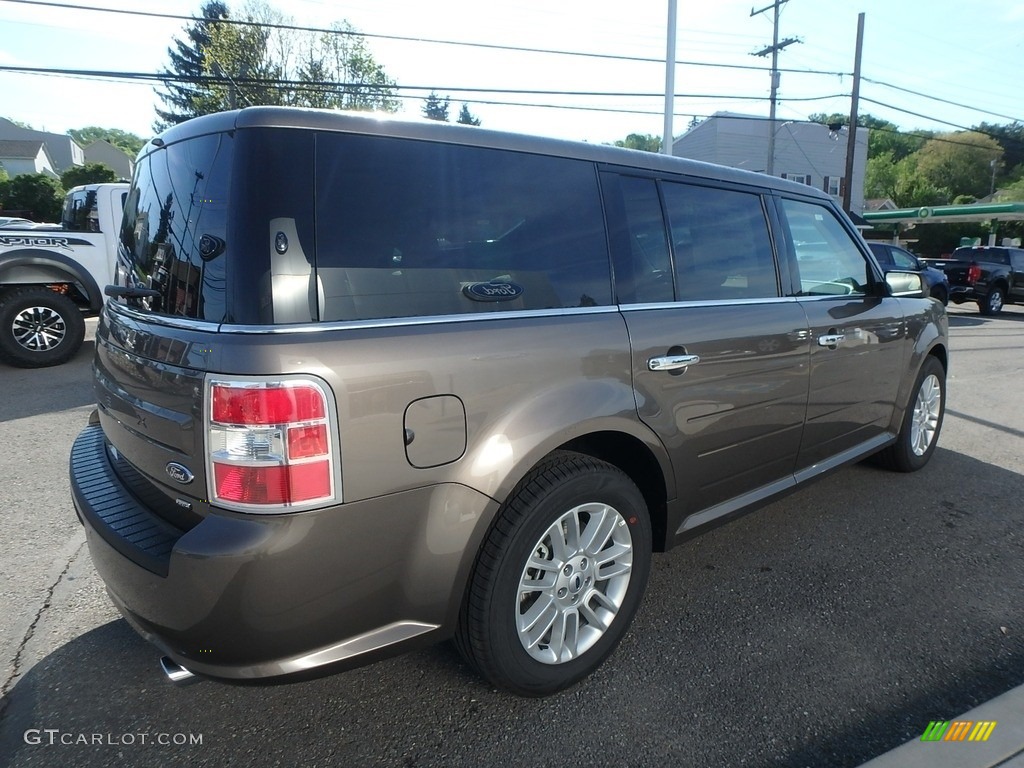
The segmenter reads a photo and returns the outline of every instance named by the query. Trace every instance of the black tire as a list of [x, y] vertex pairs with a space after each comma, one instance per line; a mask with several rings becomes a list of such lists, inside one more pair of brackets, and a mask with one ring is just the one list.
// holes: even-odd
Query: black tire
[[949, 298], [947, 290], [943, 287], [938, 285], [931, 288], [931, 297], [936, 299], [944, 306], [948, 306]]
[[943, 422], [946, 394], [946, 374], [942, 364], [934, 356], [928, 356], [922, 365], [915, 382], [896, 442], [877, 454], [880, 464], [888, 469], [903, 472], [917, 471], [927, 464], [935, 450]]
[[0, 359], [16, 367], [31, 368], [51, 366], [64, 363], [76, 354], [84, 340], [85, 324], [81, 311], [75, 303], [65, 296], [44, 287], [32, 286], [12, 289], [0, 294]]
[[979, 310], [982, 315], [989, 316], [993, 316], [999, 314], [1002, 310], [1005, 303], [1005, 296], [1002, 287], [997, 285], [990, 288], [989, 292], [983, 300], [979, 301]]
[[[599, 667], [622, 639], [641, 601], [650, 569], [652, 533], [648, 511], [641, 493], [627, 475], [608, 463], [580, 454], [559, 451], [537, 466], [520, 482], [502, 508], [476, 559], [455, 640], [464, 657], [493, 685], [526, 696], [545, 696], [569, 687]], [[528, 630], [520, 631], [520, 623], [528, 623], [532, 611], [537, 614], [534, 650], [527, 651]], [[565, 552], [560, 553], [552, 531], [564, 532], [568, 529]], [[612, 558], [599, 563], [594, 553]], [[548, 564], [530, 569], [529, 562]], [[524, 591], [523, 586], [548, 584]], [[589, 545], [584, 544], [591, 533], [595, 534]]]

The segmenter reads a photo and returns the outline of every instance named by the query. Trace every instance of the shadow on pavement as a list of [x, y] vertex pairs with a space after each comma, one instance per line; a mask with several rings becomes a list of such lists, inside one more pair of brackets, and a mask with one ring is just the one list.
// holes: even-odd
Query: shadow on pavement
[[[30, 670], [13, 689], [0, 723], [0, 752], [18, 765], [355, 765], [441, 766], [518, 765], [855, 766], [921, 733], [930, 720], [948, 719], [1024, 682], [1024, 512], [1019, 502], [1021, 475], [939, 448], [928, 468], [911, 476], [888, 473], [863, 464], [845, 469], [794, 495], [655, 558], [647, 596], [630, 634], [604, 667], [582, 684], [548, 700], [521, 699], [494, 691], [467, 669], [449, 643], [316, 681], [271, 687], [238, 687], [206, 682], [179, 689], [166, 684], [157, 667], [159, 654], [119, 621], [100, 626], [60, 648]], [[107, 744], [70, 746], [24, 743], [27, 729], [57, 729], [62, 735], [201, 734], [202, 745]]]

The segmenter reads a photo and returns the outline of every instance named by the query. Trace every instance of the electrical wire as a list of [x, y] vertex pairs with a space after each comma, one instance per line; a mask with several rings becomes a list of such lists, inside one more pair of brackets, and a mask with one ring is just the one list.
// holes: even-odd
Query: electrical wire
[[[374, 39], [476, 48], [512, 52], [581, 57], [623, 61], [664, 64], [665, 58], [632, 56], [538, 48], [414, 37], [362, 32], [334, 28], [312, 27], [289, 24], [231, 19], [209, 19], [178, 14], [106, 8], [84, 5], [71, 5], [43, 0], [0, 0], [2, 2], [33, 6], [58, 8], [68, 10], [95, 12], [185, 21], [196, 23], [212, 23], [290, 31], [311, 32]], [[734, 64], [717, 64], [707, 62], [676, 60], [677, 65], [747, 70], [770, 72], [770, 67]], [[778, 71], [788, 73], [839, 76], [850, 76], [850, 72], [837, 72], [820, 70], [779, 68]]]

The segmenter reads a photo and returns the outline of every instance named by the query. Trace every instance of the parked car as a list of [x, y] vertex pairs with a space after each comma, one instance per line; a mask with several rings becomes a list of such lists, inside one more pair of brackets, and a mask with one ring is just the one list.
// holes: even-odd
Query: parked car
[[29, 228], [34, 227], [36, 223], [28, 219], [19, 217], [12, 217], [0, 216], [0, 229], [17, 228]]
[[925, 295], [919, 273], [880, 270], [851, 222], [828, 195], [802, 184], [673, 157], [433, 123], [405, 123], [336, 112], [249, 107], [172, 126], [142, 151], [127, 202], [115, 280], [97, 329], [94, 368], [97, 410], [73, 445], [70, 486], [96, 568], [127, 621], [163, 651], [169, 677], [264, 681], [316, 676], [452, 637], [467, 660], [494, 685], [529, 696], [549, 695], [582, 679], [614, 651], [641, 602], [653, 555], [872, 453], [899, 472], [921, 469], [934, 452], [943, 420], [948, 349], [946, 310]]
[[920, 273], [930, 296], [940, 301], [943, 305], [947, 305], [950, 297], [950, 285], [947, 275], [941, 270], [928, 265], [914, 254], [903, 248], [888, 242], [869, 240], [868, 245], [883, 269], [897, 269], [915, 271]]
[[61, 224], [35, 223], [22, 218], [0, 230], [0, 360], [15, 366], [31, 368], [58, 365], [71, 359], [81, 347], [85, 331], [84, 317], [97, 315], [104, 300], [103, 287], [110, 282], [115, 250], [119, 242], [122, 214], [129, 184], [113, 183], [78, 186], [68, 191], [64, 202]]
[[928, 260], [929, 264], [942, 270], [948, 277], [951, 288], [951, 300], [957, 305], [970, 301], [977, 302], [981, 314], [990, 316], [1000, 313], [1006, 303], [1024, 303], [1024, 249], [1016, 247], [988, 246], [969, 246], [955, 249], [950, 259]]

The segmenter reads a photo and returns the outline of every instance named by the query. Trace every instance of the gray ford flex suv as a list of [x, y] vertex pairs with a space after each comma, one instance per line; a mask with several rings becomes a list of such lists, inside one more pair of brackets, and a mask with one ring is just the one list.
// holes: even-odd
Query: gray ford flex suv
[[126, 206], [116, 278], [97, 331], [94, 371], [97, 411], [75, 443], [71, 459], [72, 491], [96, 567], [126, 620], [163, 651], [168, 674], [239, 681], [301, 679], [450, 637], [490, 682], [526, 696], [550, 694], [580, 680], [614, 651], [640, 604], [653, 554], [875, 452], [897, 471], [919, 470], [933, 453], [942, 423], [948, 350], [945, 310], [922, 295], [919, 275], [883, 272], [833, 199], [804, 185], [676, 158], [435, 123], [415, 124], [328, 112], [253, 108], [196, 119], [166, 131], [142, 151]]

